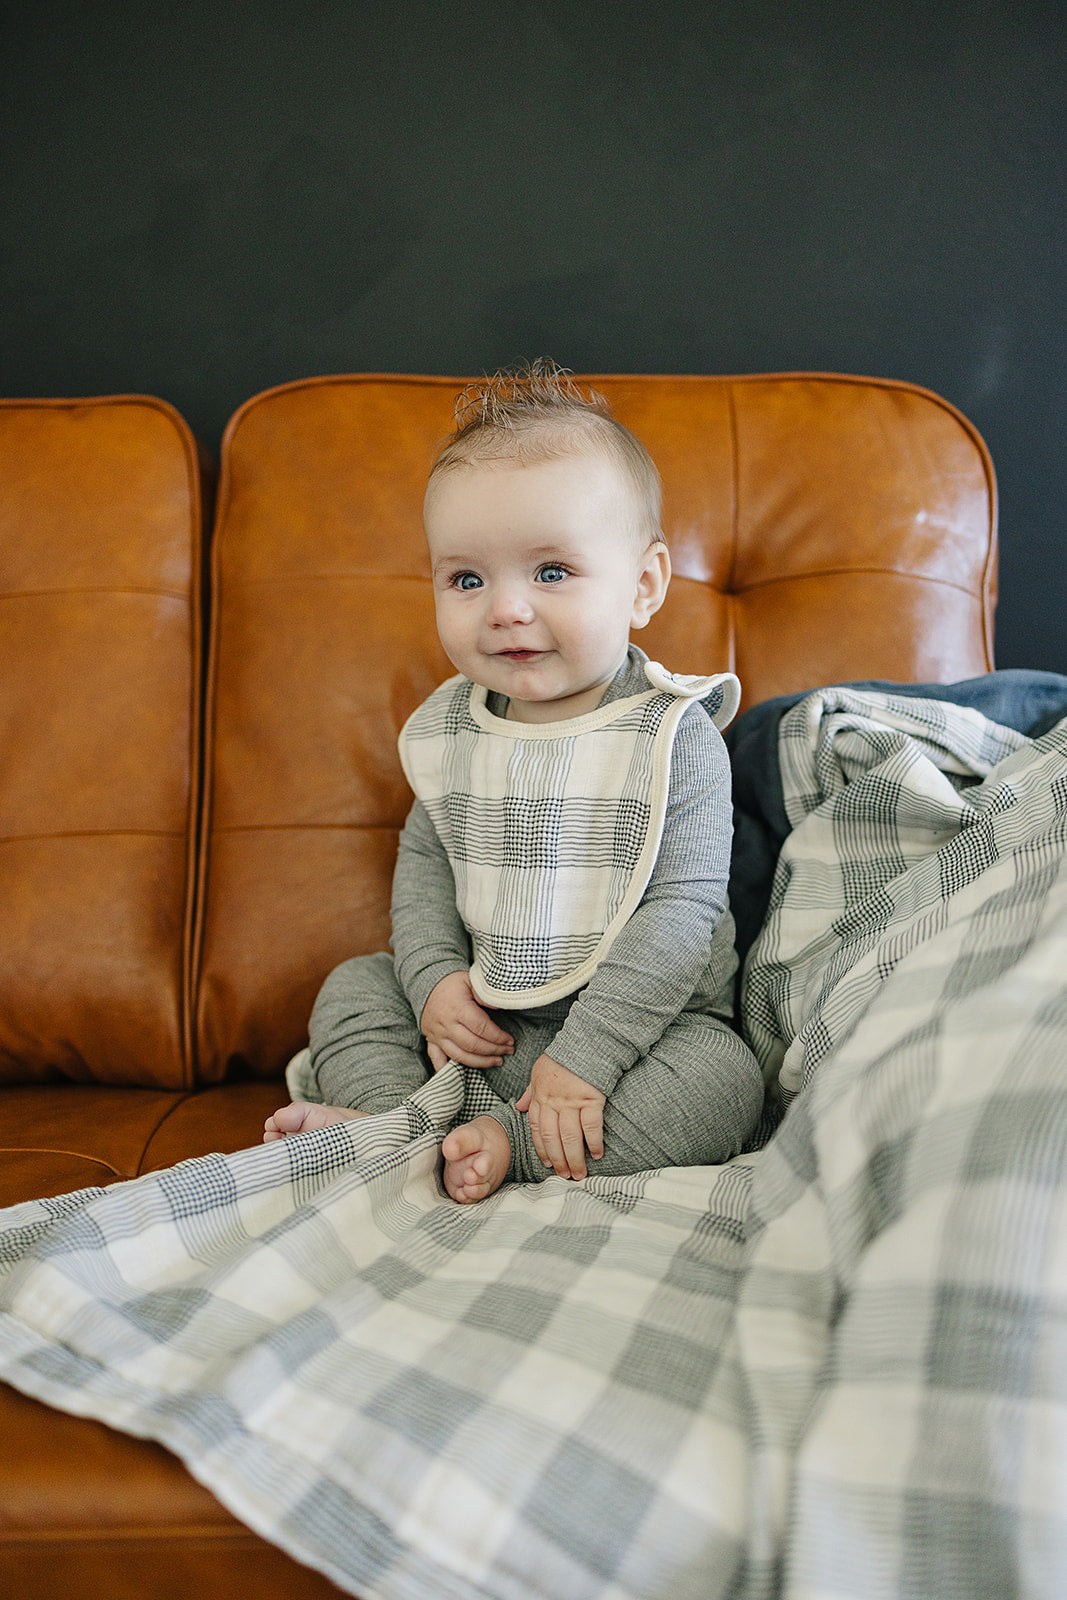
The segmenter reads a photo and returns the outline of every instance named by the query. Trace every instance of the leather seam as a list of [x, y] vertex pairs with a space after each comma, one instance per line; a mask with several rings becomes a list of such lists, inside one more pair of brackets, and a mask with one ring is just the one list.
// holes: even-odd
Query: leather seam
[[121, 1172], [108, 1160], [71, 1149], [60, 1147], [38, 1146], [12, 1146], [0, 1147], [0, 1153], [7, 1156], [40, 1155], [76, 1159], [111, 1172], [117, 1179], [122, 1177]]
[[[887, 577], [952, 589], [979, 602], [983, 599], [982, 590], [969, 588], [952, 580], [915, 572], [911, 570], [886, 567], [839, 567], [786, 575], [757, 581], [742, 587], [718, 592], [735, 598], [761, 590], [789, 584], [814, 581], [829, 577]], [[702, 579], [690, 579], [687, 581], [701, 583], [712, 588], [716, 587]]]
[[249, 833], [290, 832], [350, 832], [398, 833], [403, 823], [398, 821], [393, 823], [339, 822], [333, 823], [291, 822], [229, 825], [220, 825], [213, 828], [211, 837]]
[[185, 839], [184, 829], [162, 830], [101, 828], [94, 830], [80, 830], [4, 835], [0, 836], [0, 845], [71, 839], [134, 838]]
[[[153, 1142], [166, 1124], [184, 1104], [196, 1095], [196, 1089], [191, 1089], [175, 1098], [173, 1103], [162, 1109], [155, 1123], [144, 1138], [140, 1155], [137, 1163], [135, 1176], [139, 1177], [146, 1175], [145, 1162]], [[160, 1169], [151, 1168], [147, 1171], [155, 1171]]]
[[0, 591], [0, 600], [76, 595], [89, 596], [140, 596], [150, 598], [165, 598], [177, 601], [186, 606], [191, 606], [190, 595], [181, 591], [144, 586], [124, 585], [78, 586], [17, 589]]

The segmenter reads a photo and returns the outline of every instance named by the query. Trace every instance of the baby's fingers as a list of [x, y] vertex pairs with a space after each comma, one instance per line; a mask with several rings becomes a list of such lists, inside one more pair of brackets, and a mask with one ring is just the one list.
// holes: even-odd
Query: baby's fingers
[[591, 1157], [597, 1160], [601, 1159], [604, 1152], [603, 1129], [603, 1110], [601, 1106], [585, 1105], [580, 1112], [581, 1128], [585, 1144]]
[[558, 1175], [580, 1180], [587, 1175], [582, 1120], [578, 1111], [573, 1108], [566, 1108], [561, 1114], [559, 1120], [560, 1141], [562, 1149], [562, 1162], [554, 1167]]
[[551, 1167], [558, 1177], [569, 1178], [585, 1177], [584, 1146], [578, 1117], [569, 1107], [560, 1112], [550, 1106], [535, 1101], [530, 1108], [530, 1124], [535, 1150], [544, 1165]]
[[[551, 1110], [532, 1098], [532, 1086], [526, 1092], [518, 1104], [518, 1109], [528, 1109], [531, 1134], [536, 1154], [544, 1166], [555, 1167], [555, 1162], [549, 1152], [548, 1134], [554, 1115]], [[527, 1106], [523, 1107], [522, 1101], [527, 1101]]]
[[515, 1044], [512, 1036], [496, 1024], [492, 1018], [478, 1003], [472, 1000], [457, 1014], [456, 1026], [465, 1030], [488, 1051], [498, 1054], [502, 1052], [511, 1053]]
[[479, 1068], [497, 1067], [503, 1064], [504, 1054], [502, 1048], [489, 1042], [457, 1022], [448, 1037], [440, 1041], [442, 1047], [446, 1049], [452, 1058], [468, 1066]]

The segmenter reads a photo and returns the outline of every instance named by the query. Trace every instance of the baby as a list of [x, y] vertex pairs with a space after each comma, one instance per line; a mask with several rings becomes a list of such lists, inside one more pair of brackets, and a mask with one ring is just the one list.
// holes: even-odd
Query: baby
[[458, 672], [415, 711], [400, 734], [400, 758], [416, 798], [401, 836], [392, 897], [392, 954], [353, 958], [333, 971], [317, 999], [310, 1024], [310, 1050], [289, 1069], [290, 1103], [267, 1119], [266, 1141], [393, 1107], [449, 1062], [485, 1070], [487, 1111], [449, 1132], [443, 1143], [445, 1188], [460, 1204], [482, 1200], [504, 1181], [586, 1177], [588, 1155], [607, 1174], [722, 1161], [744, 1147], [762, 1107], [763, 1082], [756, 1060], [729, 1025], [736, 958], [726, 897], [732, 821], [729, 763], [718, 729], [736, 710], [739, 686], [730, 674], [691, 680], [665, 672], [628, 641], [663, 605], [671, 564], [660, 528], [660, 479], [646, 450], [596, 395], [584, 395], [563, 372], [537, 364], [520, 375], [499, 375], [459, 397], [456, 430], [437, 455], [423, 506], [440, 641]]

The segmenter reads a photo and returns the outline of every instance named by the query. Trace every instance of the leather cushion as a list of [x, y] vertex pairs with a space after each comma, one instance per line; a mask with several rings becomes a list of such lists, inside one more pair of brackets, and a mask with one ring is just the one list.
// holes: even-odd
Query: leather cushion
[[190, 845], [198, 714], [200, 486], [197, 450], [187, 427], [170, 407], [149, 398], [112, 397], [98, 400], [0, 402], [0, 730], [0, 900], [5, 912], [0, 947], [0, 1081], [68, 1079], [179, 1088], [190, 1080], [186, 992], [190, 917]]

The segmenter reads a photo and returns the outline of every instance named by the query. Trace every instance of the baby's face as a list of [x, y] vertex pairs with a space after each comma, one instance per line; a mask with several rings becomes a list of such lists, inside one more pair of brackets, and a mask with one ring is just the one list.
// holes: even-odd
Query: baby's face
[[662, 543], [640, 551], [630, 487], [611, 458], [591, 454], [564, 457], [531, 464], [476, 463], [445, 472], [432, 481], [425, 504], [425, 524], [432, 565], [438, 630], [444, 649], [459, 672], [510, 699], [509, 716], [521, 721], [546, 722], [576, 717], [594, 709], [625, 658], [630, 628], [643, 626], [661, 603], [669, 576], [669, 563]]

